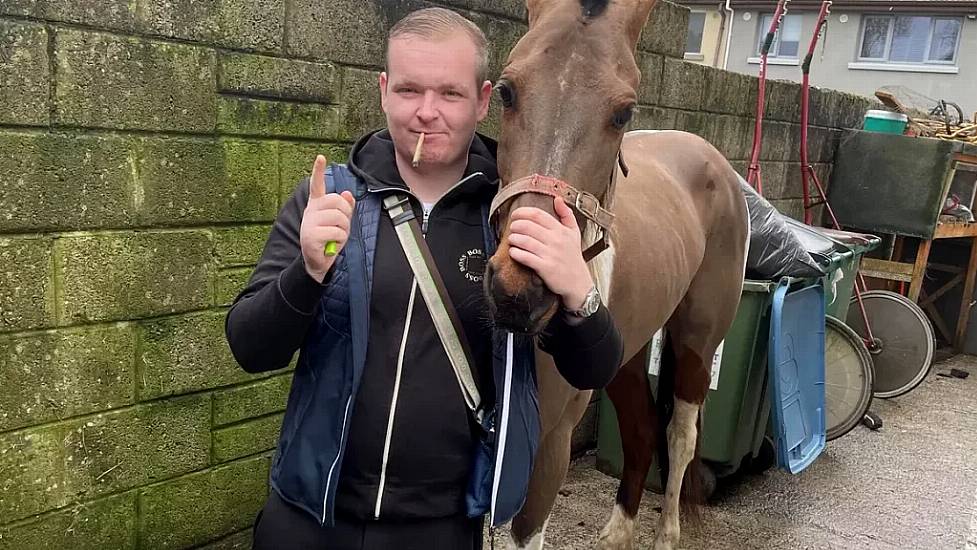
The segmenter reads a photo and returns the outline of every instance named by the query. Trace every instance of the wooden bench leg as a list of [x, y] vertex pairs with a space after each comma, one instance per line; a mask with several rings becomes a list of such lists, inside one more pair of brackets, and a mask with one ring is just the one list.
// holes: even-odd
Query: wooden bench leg
[[[896, 234], [894, 241], [891, 260], [897, 262], [903, 262], [903, 250], [905, 237]], [[886, 290], [897, 292], [904, 294], [900, 289], [904, 283], [893, 281], [886, 281]]]
[[971, 304], [973, 298], [975, 279], [975, 272], [977, 272], [977, 239], [971, 239], [971, 251], [962, 295], [954, 345], [955, 351], [962, 352], [964, 347], [970, 315]]
[[916, 257], [908, 298], [913, 302], [917, 302], [920, 294], [924, 279], [929, 255], [932, 244], [932, 240], [921, 240]]

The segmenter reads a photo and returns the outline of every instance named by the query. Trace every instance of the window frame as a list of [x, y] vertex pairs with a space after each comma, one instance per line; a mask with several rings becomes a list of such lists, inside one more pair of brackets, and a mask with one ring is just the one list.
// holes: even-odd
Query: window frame
[[[690, 13], [690, 22], [692, 15], [702, 14], [702, 28], [700, 32], [700, 38], [697, 52], [685, 50], [684, 54], [694, 56], [703, 55], [702, 48], [705, 34], [704, 34], [707, 15], [708, 15], [706, 11], [696, 10], [692, 10]], [[687, 28], [687, 34], [686, 47], [688, 44], [688, 34], [690, 29]]]
[[[801, 38], [803, 35], [803, 13], [786, 13], [776, 31], [774, 40], [768, 53], [768, 59], [778, 59], [791, 60], [800, 59], [801, 55]], [[801, 27], [798, 39], [798, 51], [796, 55], [787, 55], [783, 56], [779, 54], [781, 40], [780, 35], [788, 18], [799, 18]], [[769, 29], [770, 23], [764, 24], [764, 19], [769, 16], [772, 20], [773, 12], [760, 12], [758, 15], [758, 37], [755, 44], [755, 56], [759, 58], [762, 54], [762, 46]]]
[[[856, 62], [898, 65], [935, 66], [957, 66], [962, 33], [964, 25], [961, 17], [942, 15], [929, 15], [913, 13], [901, 14], [873, 13], [862, 14], [855, 58]], [[891, 48], [894, 37], [894, 24], [897, 17], [925, 17], [929, 19], [929, 30], [926, 40], [926, 46], [922, 61], [891, 61]], [[947, 61], [930, 59], [934, 33], [937, 22], [942, 20], [955, 21], [959, 24], [954, 47], [952, 60]], [[873, 18], [887, 20], [886, 37], [883, 53], [883, 57], [863, 57], [862, 54], [864, 46], [865, 32], [868, 20]]]

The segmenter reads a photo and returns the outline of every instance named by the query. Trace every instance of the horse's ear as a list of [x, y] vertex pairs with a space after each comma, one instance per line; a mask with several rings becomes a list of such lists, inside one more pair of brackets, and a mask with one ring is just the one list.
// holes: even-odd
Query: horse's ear
[[657, 2], [657, 0], [635, 0], [628, 16], [627, 28], [629, 44], [634, 49], [642, 31], [648, 20], [651, 11]]

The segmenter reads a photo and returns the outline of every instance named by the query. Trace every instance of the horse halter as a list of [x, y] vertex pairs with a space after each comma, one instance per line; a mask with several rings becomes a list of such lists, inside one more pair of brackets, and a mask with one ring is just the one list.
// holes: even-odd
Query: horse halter
[[[571, 208], [601, 228], [601, 237], [583, 252], [584, 261], [588, 262], [608, 247], [607, 237], [615, 218], [614, 214], [604, 208], [598, 198], [592, 194], [575, 188], [564, 181], [554, 177], [538, 174], [533, 174], [514, 181], [500, 190], [494, 198], [490, 206], [489, 217], [494, 225], [499, 207], [520, 194], [532, 193], [562, 198]], [[628, 168], [619, 152], [618, 163], [624, 176], [627, 177]], [[611, 175], [607, 195], [613, 190], [617, 170], [613, 170]]]

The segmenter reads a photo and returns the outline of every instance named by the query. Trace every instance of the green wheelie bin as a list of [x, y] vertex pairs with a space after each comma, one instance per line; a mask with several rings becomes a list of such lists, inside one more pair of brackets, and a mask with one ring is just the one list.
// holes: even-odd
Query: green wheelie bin
[[795, 234], [808, 249], [829, 257], [829, 261], [825, 283], [826, 311], [828, 315], [843, 321], [847, 318], [849, 304], [853, 295], [858, 270], [863, 256], [881, 245], [881, 239], [873, 235], [795, 224], [793, 228]]

